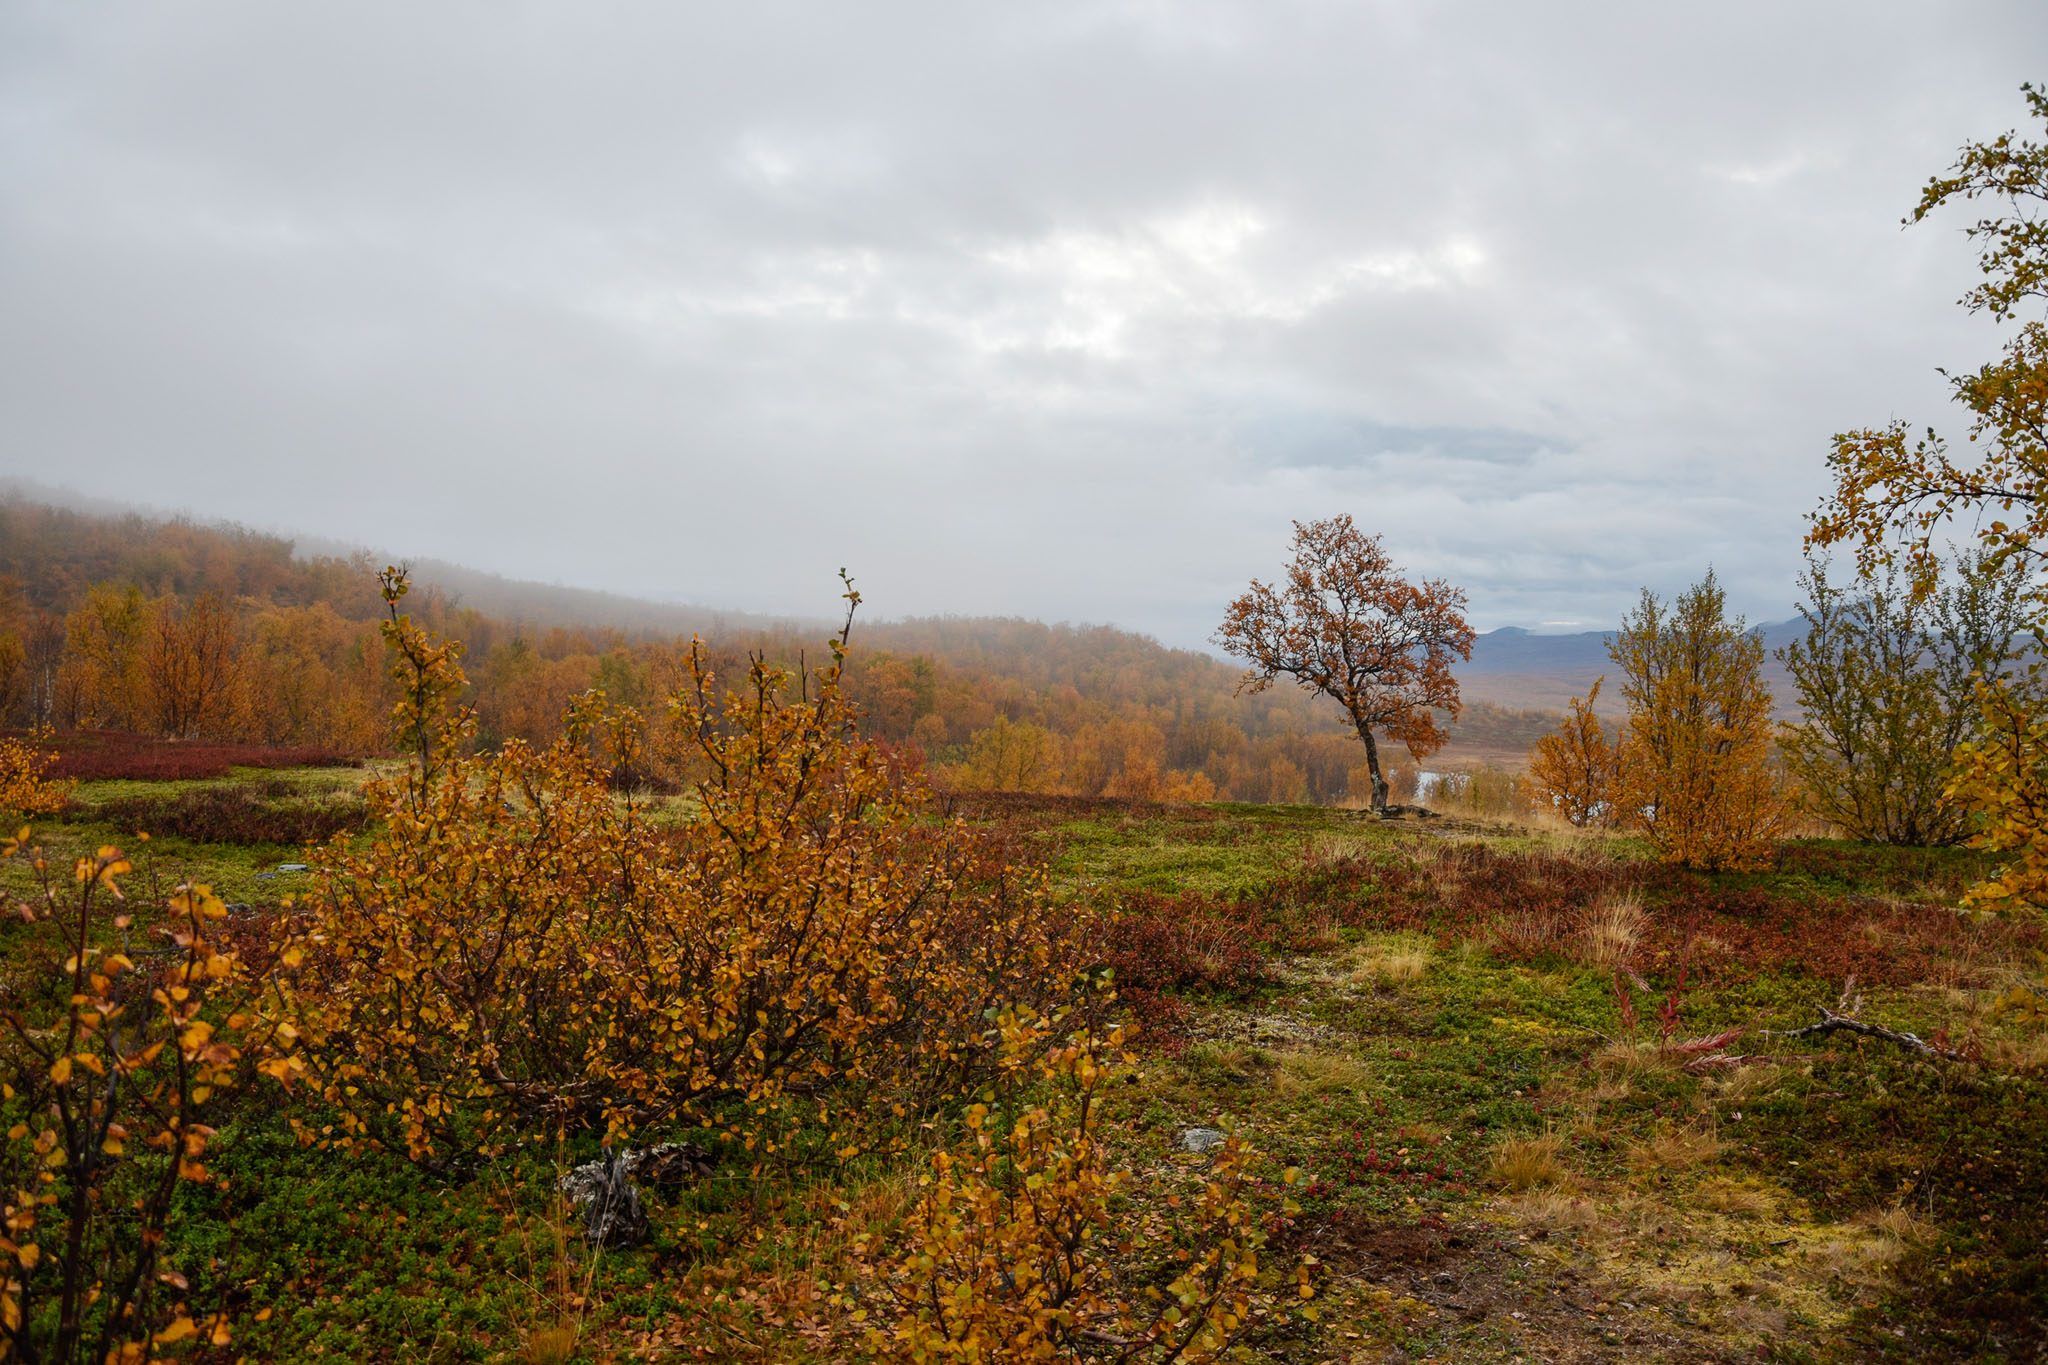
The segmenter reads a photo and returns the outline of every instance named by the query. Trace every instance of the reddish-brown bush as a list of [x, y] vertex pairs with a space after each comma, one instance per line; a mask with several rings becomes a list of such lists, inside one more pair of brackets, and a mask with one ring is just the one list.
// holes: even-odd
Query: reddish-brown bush
[[[1555, 855], [1505, 852], [1465, 844], [1413, 862], [1342, 860], [1310, 868], [1268, 889], [1258, 898], [1269, 921], [1308, 926], [1330, 922], [1353, 928], [1424, 930], [1447, 942], [1471, 936], [1508, 959], [1531, 960], [1564, 951], [1579, 940], [1587, 910], [1602, 892], [1637, 892], [1648, 910], [1636, 959], [1645, 973], [1674, 968], [1688, 941], [1695, 940], [1692, 973], [1726, 981], [1775, 973], [1802, 974], [1837, 983], [1852, 975], [1865, 983], [1903, 985], [1925, 979], [1936, 958], [1954, 954], [1970, 927], [1954, 910], [1935, 904], [1854, 894], [1790, 894], [1763, 886], [1729, 887], [1676, 868], [1578, 860]], [[2021, 926], [2000, 931], [2025, 936], [2036, 932]]]
[[1266, 960], [1257, 948], [1255, 918], [1244, 914], [1249, 902], [1220, 900], [1193, 894], [1172, 897], [1137, 892], [1125, 898], [1117, 914], [1104, 918], [1098, 950], [1104, 963], [1114, 969], [1117, 989], [1166, 990], [1209, 989], [1237, 993], [1257, 986], [1267, 979]]

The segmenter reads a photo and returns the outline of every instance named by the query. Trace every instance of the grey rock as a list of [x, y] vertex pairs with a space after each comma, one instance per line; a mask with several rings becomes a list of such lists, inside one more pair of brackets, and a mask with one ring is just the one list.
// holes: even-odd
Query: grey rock
[[1223, 1130], [1209, 1127], [1194, 1127], [1186, 1130], [1180, 1135], [1180, 1144], [1184, 1150], [1199, 1154], [1206, 1154], [1222, 1146], [1226, 1140], [1226, 1135]]

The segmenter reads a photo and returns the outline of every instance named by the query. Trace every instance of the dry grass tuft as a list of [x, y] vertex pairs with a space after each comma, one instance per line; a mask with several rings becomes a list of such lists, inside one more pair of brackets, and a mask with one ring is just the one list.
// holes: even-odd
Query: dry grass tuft
[[1704, 1182], [1690, 1197], [1702, 1207], [1731, 1217], [1744, 1218], [1765, 1218], [1776, 1212], [1777, 1202], [1767, 1190], [1751, 1183], [1722, 1179]]
[[1857, 1221], [1866, 1223], [1882, 1236], [1898, 1244], [1902, 1249], [1926, 1245], [1934, 1241], [1939, 1234], [1939, 1229], [1933, 1224], [1919, 1217], [1903, 1206], [1896, 1206], [1878, 1213], [1868, 1214]]
[[575, 1356], [579, 1333], [574, 1325], [558, 1325], [553, 1327], [538, 1329], [529, 1334], [520, 1352], [520, 1358], [524, 1365], [567, 1365]]
[[1182, 1062], [1188, 1069], [1199, 1072], [1218, 1072], [1226, 1080], [1245, 1081], [1273, 1066], [1275, 1058], [1263, 1049], [1232, 1041], [1206, 1040], [1190, 1047], [1183, 1056]]
[[1622, 1080], [1659, 1072], [1668, 1072], [1678, 1063], [1655, 1041], [1634, 1041], [1616, 1040], [1600, 1048], [1589, 1059], [1592, 1067], [1603, 1076]]
[[1562, 1142], [1557, 1134], [1548, 1133], [1536, 1136], [1506, 1138], [1496, 1145], [1489, 1167], [1492, 1178], [1518, 1194], [1539, 1187], [1553, 1187], [1565, 1182], [1566, 1173], [1559, 1160]]
[[1584, 951], [1589, 964], [1612, 970], [1628, 963], [1637, 951], [1648, 917], [1638, 896], [1631, 893], [1624, 895], [1601, 895], [1590, 909], [1584, 931]]
[[1987, 1064], [1996, 1071], [2011, 1073], [2031, 1073], [2048, 1069], [2048, 1033], [2034, 1032], [2022, 1037], [1999, 1037], [1987, 1043], [1985, 1057]]
[[1525, 1194], [1512, 1205], [1523, 1221], [1552, 1231], [1570, 1229], [1584, 1233], [1596, 1229], [1600, 1223], [1600, 1211], [1590, 1200], [1555, 1191], [1547, 1190]]
[[1355, 984], [1397, 984], [1413, 982], [1423, 977], [1430, 966], [1432, 955], [1429, 942], [1417, 936], [1396, 936], [1363, 950], [1357, 958], [1351, 980]]
[[1354, 1093], [1366, 1084], [1369, 1070], [1360, 1060], [1342, 1053], [1311, 1051], [1289, 1055], [1283, 1058], [1275, 1081], [1277, 1090], [1288, 1096]]
[[1878, 1213], [1866, 1214], [1844, 1230], [1846, 1235], [1831, 1237], [1809, 1248], [1805, 1256], [1822, 1277], [1874, 1286], [1913, 1249], [1934, 1240], [1939, 1231], [1900, 1206]]
[[1723, 1106], [1738, 1105], [1755, 1097], [1765, 1096], [1773, 1091], [1784, 1070], [1778, 1063], [1760, 1062], [1755, 1064], [1726, 1070], [1706, 1079], [1706, 1084]]
[[1628, 1150], [1628, 1160], [1635, 1168], [1677, 1172], [1685, 1171], [1711, 1162], [1719, 1156], [1725, 1146], [1717, 1136], [1704, 1130], [1687, 1128], [1662, 1131], [1646, 1141], [1632, 1143]]

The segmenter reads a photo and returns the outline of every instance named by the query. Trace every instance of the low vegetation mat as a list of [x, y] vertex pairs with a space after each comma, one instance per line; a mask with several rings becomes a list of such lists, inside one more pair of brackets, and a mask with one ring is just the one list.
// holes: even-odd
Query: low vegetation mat
[[[1027, 1014], [1000, 1024], [1024, 1067], [1009, 1081], [905, 1116], [918, 1141], [763, 1163], [738, 1128], [654, 1122], [632, 1139], [694, 1152], [675, 1177], [637, 1182], [646, 1235], [634, 1245], [607, 1246], [563, 1187], [569, 1169], [603, 1159], [601, 1130], [447, 1145], [449, 1160], [305, 1141], [317, 1097], [251, 1099], [208, 1119], [211, 1184], [186, 1184], [159, 1264], [195, 1335], [160, 1354], [276, 1360], [911, 1359], [905, 1312], [932, 1247], [988, 1267], [1036, 1265], [1003, 1172], [1038, 1169], [1074, 1199], [1042, 1214], [1116, 1229], [1078, 1297], [1105, 1334], [1070, 1359], [1110, 1358], [1149, 1291], [1243, 1307], [1234, 1349], [1274, 1361], [2029, 1360], [2044, 1347], [2042, 1246], [2048, 1237], [2048, 1040], [1996, 1002], [2038, 971], [2039, 931], [1953, 908], [1982, 862], [1967, 851], [1881, 852], [1825, 842], [1790, 843], [1767, 871], [1703, 875], [1667, 869], [1630, 842], [1378, 819], [1325, 809], [979, 797], [934, 814], [965, 821], [1011, 865], [1040, 868], [1055, 903], [1097, 907], [1082, 958], [1115, 983], [1100, 1024], [1126, 1028], [1108, 1052], [1045, 1054]], [[312, 839], [368, 850], [362, 800], [311, 771], [138, 794], [119, 784], [80, 783], [51, 842], [153, 823], [181, 882], [247, 876], [246, 848]], [[265, 972], [302, 922], [289, 876], [225, 915], [213, 941]], [[11, 919], [0, 935], [10, 998], [32, 991], [31, 925]], [[1200, 1259], [1230, 1218], [1249, 1218], [1225, 1260]], [[151, 919], [142, 863], [126, 879], [139, 919]], [[926, 1345], [982, 1319], [939, 1313]], [[1830, 1016], [1877, 1029], [1800, 1032]]]

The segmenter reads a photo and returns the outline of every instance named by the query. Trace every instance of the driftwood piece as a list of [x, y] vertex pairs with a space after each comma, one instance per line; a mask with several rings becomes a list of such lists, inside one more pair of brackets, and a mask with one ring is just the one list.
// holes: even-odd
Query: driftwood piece
[[636, 1246], [647, 1238], [649, 1226], [639, 1192], [629, 1179], [631, 1152], [615, 1157], [608, 1150], [603, 1160], [577, 1168], [562, 1179], [562, 1187], [583, 1210], [584, 1238], [590, 1246], [616, 1248]]
[[1917, 1034], [1885, 1028], [1821, 1007], [1822, 1018], [1817, 1022], [1798, 1029], [1774, 1032], [1776, 1036], [1791, 1038], [1814, 1037], [1846, 1032], [1887, 1042], [1906, 1048], [1924, 1056], [1949, 1061], [1967, 1061], [1965, 1054], [1953, 1048], [1921, 1039]]
[[648, 1237], [648, 1222], [635, 1178], [653, 1186], [677, 1186], [712, 1174], [716, 1164], [710, 1152], [691, 1143], [669, 1143], [646, 1149], [629, 1149], [614, 1156], [608, 1148], [603, 1159], [574, 1168], [562, 1177], [559, 1187], [583, 1210], [585, 1239], [591, 1245], [617, 1248], [637, 1245]]

